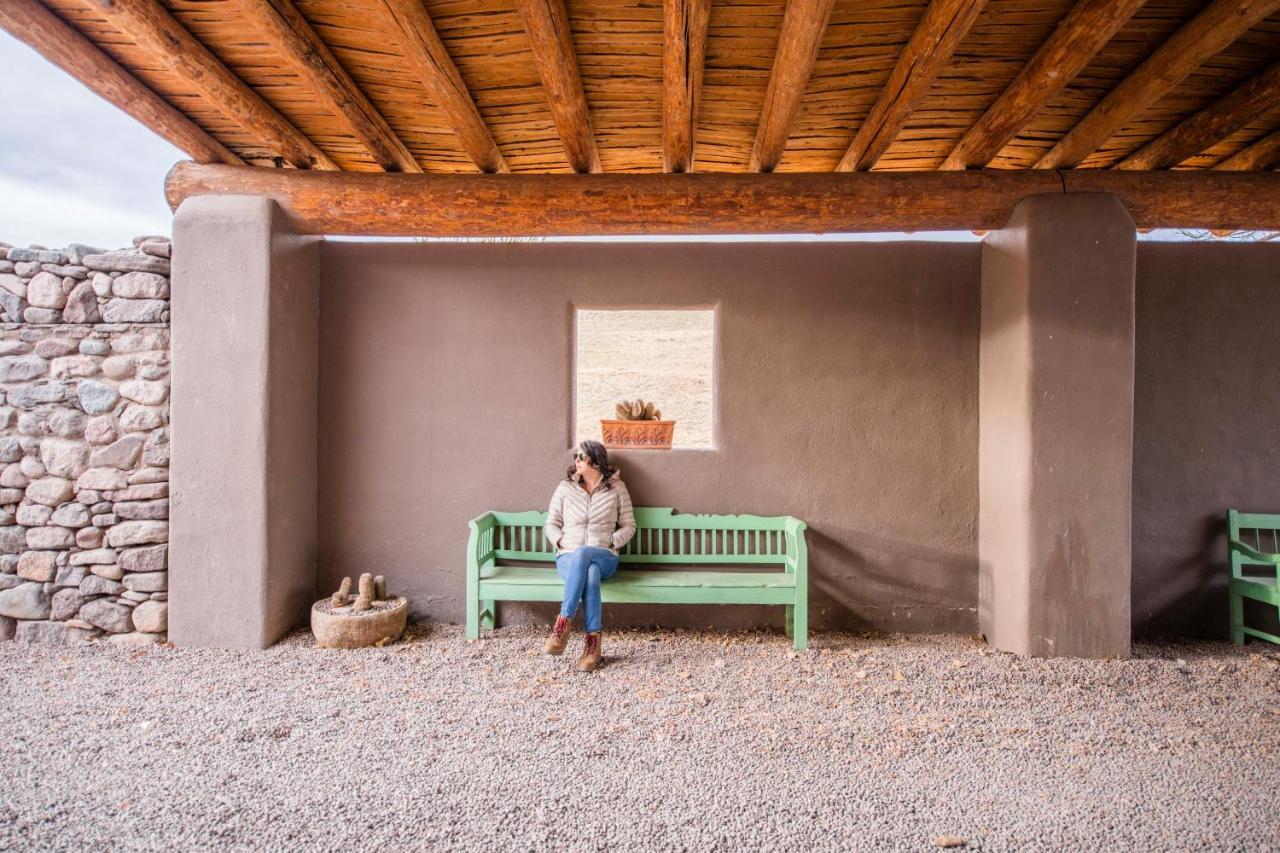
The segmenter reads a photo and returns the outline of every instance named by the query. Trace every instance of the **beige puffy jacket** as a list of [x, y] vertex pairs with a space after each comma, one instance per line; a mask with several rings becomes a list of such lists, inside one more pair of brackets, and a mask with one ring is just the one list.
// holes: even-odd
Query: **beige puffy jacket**
[[548, 540], [557, 550], [557, 554], [570, 552], [583, 545], [606, 548], [616, 552], [627, 544], [635, 534], [636, 526], [629, 491], [616, 472], [610, 479], [608, 489], [602, 483], [590, 494], [582, 486], [566, 479], [559, 483], [551, 499], [544, 529]]

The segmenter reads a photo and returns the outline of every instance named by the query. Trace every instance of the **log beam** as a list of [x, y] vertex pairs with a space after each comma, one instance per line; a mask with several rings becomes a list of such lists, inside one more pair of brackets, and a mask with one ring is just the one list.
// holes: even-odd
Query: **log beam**
[[781, 160], [816, 60], [818, 51], [834, 5], [834, 0], [788, 0], [784, 16], [748, 169], [753, 172], [773, 172]]
[[919, 100], [927, 93], [937, 75], [947, 64], [986, 4], [987, 0], [935, 0], [926, 9], [879, 95], [835, 171], [858, 171], [872, 168], [896, 138]]
[[1248, 30], [1280, 8], [1280, 0], [1216, 0], [1176, 32], [1094, 107], [1092, 111], [1035, 164], [1036, 169], [1060, 169], [1078, 166], [1130, 120], [1139, 114], [1180, 83], [1205, 61], [1228, 46]]
[[1046, 41], [994, 103], [965, 134], [939, 168], [947, 170], [986, 167], [1021, 129], [1053, 98], [1068, 85], [1143, 4], [1146, 0], [1079, 0]]
[[4, 0], [0, 5], [0, 26], [99, 96], [123, 111], [200, 163], [243, 164], [240, 158], [118, 64], [115, 60], [36, 0]]
[[1226, 171], [1246, 171], [1267, 169], [1280, 164], [1280, 130], [1276, 130], [1257, 140], [1244, 149], [1216, 164], [1212, 169]]
[[337, 169], [336, 165], [311, 141], [220, 61], [156, 0], [90, 0], [90, 7], [171, 71], [196, 89], [228, 118], [296, 168]]
[[1017, 201], [1031, 194], [1104, 191], [1120, 197], [1139, 227], [1280, 229], [1280, 173], [1195, 171], [1155, 172], [1006, 170], [769, 174], [470, 175], [409, 175], [257, 169], [177, 163], [166, 180], [166, 197], [174, 209], [186, 198], [210, 194], [257, 195], [273, 198], [301, 233], [397, 236], [512, 236], [808, 233], [869, 231], [992, 229], [1002, 227]]
[[420, 0], [382, 0], [390, 31], [402, 47], [406, 58], [418, 77], [431, 93], [434, 100], [458, 138], [460, 144], [483, 173], [503, 173], [508, 171], [506, 163], [452, 59], [439, 36], [429, 15]]
[[1280, 103], [1280, 61], [1245, 83], [1228, 95], [1182, 122], [1119, 163], [1114, 168], [1127, 170], [1162, 169], [1174, 166], [1216, 144]]
[[697, 120], [705, 60], [705, 49], [711, 0], [663, 0], [664, 18], [663, 88], [663, 164], [665, 173], [683, 173], [693, 171]]
[[593, 131], [564, 0], [515, 0], [528, 35], [535, 64], [542, 82], [553, 118], [570, 166], [576, 173], [597, 173], [601, 171], [599, 155]]
[[290, 61], [311, 85], [316, 96], [339, 118], [345, 121], [352, 133], [366, 148], [376, 163], [387, 172], [418, 173], [422, 171], [413, 155], [395, 134], [377, 109], [372, 105], [307, 21], [289, 0], [240, 0], [244, 12], [256, 26], [254, 35], [264, 40], [274, 52]]

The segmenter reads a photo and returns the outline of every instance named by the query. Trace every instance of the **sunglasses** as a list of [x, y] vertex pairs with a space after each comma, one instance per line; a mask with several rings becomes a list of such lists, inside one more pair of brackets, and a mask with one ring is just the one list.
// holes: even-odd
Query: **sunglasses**
[[585, 461], [589, 459], [588, 455], [580, 451], [576, 451], [573, 455], [573, 459], [576, 461]]

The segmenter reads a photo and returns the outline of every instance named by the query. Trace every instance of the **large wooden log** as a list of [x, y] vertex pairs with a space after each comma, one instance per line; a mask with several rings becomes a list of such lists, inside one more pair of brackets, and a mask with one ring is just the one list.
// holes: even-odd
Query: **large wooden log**
[[1174, 166], [1216, 144], [1280, 103], [1280, 62], [1277, 62], [1218, 101], [1185, 120], [1116, 165], [1116, 169], [1161, 169]]
[[0, 26], [98, 95], [123, 111], [200, 163], [243, 164], [240, 158], [123, 68], [111, 57], [36, 0], [3, 0], [0, 4]]
[[1245, 148], [1215, 165], [1213, 169], [1217, 170], [1238, 171], [1260, 170], [1276, 166], [1280, 161], [1280, 130], [1276, 130], [1255, 141]]
[[749, 169], [753, 172], [772, 172], [781, 160], [816, 60], [818, 51], [834, 5], [834, 0], [788, 0], [779, 35], [779, 39], [754, 142]]
[[853, 171], [871, 169], [896, 138], [919, 100], [927, 94], [936, 76], [949, 62], [955, 50], [967, 35], [988, 0], [935, 0], [926, 9], [876, 100], [837, 167], [836, 171]]
[[666, 172], [680, 173], [693, 171], [698, 107], [700, 98], [705, 60], [705, 48], [711, 0], [664, 0], [663, 107], [663, 165]]
[[547, 97], [548, 103], [570, 167], [577, 173], [598, 173], [601, 169], [598, 151], [593, 131], [564, 0], [515, 0], [528, 35], [534, 60]]
[[1280, 229], [1280, 174], [1267, 172], [1155, 172], [1003, 170], [768, 174], [444, 175], [395, 175], [244, 168], [178, 163], [166, 179], [166, 196], [173, 209], [188, 197], [210, 194], [262, 195], [274, 199], [303, 233], [398, 236], [538, 236], [654, 234], [745, 234], [987, 229], [1000, 228], [1019, 199], [1035, 193], [1110, 192], [1120, 197], [1140, 227]]
[[944, 161], [940, 168], [949, 170], [986, 167], [1015, 135], [1053, 98], [1074, 79], [1101, 49], [1143, 4], [1146, 0], [1079, 0], [1046, 41], [994, 103], [968, 131]]
[[387, 172], [421, 173], [421, 168], [412, 154], [392, 130], [382, 115], [370, 102], [307, 21], [289, 0], [240, 0], [245, 12], [258, 26], [252, 37], [262, 39], [278, 54], [288, 59], [311, 85], [316, 95], [338, 117], [345, 121], [353, 134], [366, 148], [376, 163]]
[[199, 91], [227, 117], [295, 167], [333, 169], [338, 168], [319, 148], [220, 61], [156, 0], [90, 0], [90, 6], [112, 25]]
[[401, 45], [408, 61], [429, 91], [457, 136], [461, 145], [483, 173], [502, 173], [508, 171], [506, 163], [452, 59], [437, 32], [421, 0], [382, 0], [391, 32]]
[[1280, 8], [1280, 0], [1216, 0], [1179, 29], [1093, 108], [1091, 112], [1060, 140], [1034, 166], [1039, 169], [1075, 168], [1129, 121], [1174, 88], [1208, 59], [1221, 51], [1252, 27]]

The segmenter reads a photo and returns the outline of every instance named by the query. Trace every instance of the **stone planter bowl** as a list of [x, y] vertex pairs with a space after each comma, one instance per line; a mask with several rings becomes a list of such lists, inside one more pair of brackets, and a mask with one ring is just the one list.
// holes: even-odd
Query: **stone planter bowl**
[[603, 443], [608, 449], [672, 449], [675, 420], [624, 420], [602, 419], [601, 424]]
[[387, 601], [377, 603], [369, 611], [355, 612], [350, 605], [336, 609], [332, 609], [328, 598], [316, 602], [311, 611], [311, 628], [319, 646], [325, 648], [363, 648], [394, 641], [400, 637], [407, 624], [408, 602], [404, 596], [398, 596]]

